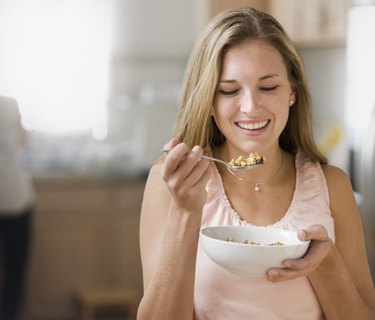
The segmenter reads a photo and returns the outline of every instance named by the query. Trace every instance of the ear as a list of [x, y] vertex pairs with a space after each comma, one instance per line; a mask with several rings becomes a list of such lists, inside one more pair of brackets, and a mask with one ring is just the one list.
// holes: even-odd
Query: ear
[[289, 98], [289, 107], [292, 107], [294, 104], [296, 100], [296, 96], [294, 91], [292, 91]]

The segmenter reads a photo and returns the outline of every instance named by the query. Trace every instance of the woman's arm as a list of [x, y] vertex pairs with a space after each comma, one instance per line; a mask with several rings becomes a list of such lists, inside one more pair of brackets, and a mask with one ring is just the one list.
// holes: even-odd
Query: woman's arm
[[193, 304], [196, 257], [202, 210], [206, 196], [205, 187], [209, 178], [208, 162], [199, 160], [202, 150], [196, 148], [192, 153], [184, 144], [179, 144], [169, 153], [164, 162], [154, 165], [150, 172], [144, 195], [141, 214], [140, 241], [144, 286], [144, 294], [138, 310], [138, 319], [160, 319], [164, 320], [173, 319], [193, 319]]
[[366, 254], [364, 239], [359, 211], [354, 196], [350, 181], [345, 173], [340, 169], [327, 165], [323, 169], [327, 181], [330, 199], [331, 212], [335, 222], [335, 244], [330, 240], [324, 227], [317, 225], [311, 227], [300, 233], [300, 239], [312, 239], [311, 244], [308, 252], [304, 258], [296, 260], [287, 260], [284, 264], [287, 269], [272, 269], [267, 276], [268, 281], [287, 280], [302, 276], [308, 276], [322, 307], [327, 320], [359, 320], [375, 319], [375, 293]]
[[359, 211], [355, 199], [351, 184], [346, 174], [340, 169], [330, 166], [325, 166], [323, 169], [326, 177], [330, 198], [330, 204], [331, 210], [335, 223], [335, 245], [332, 244], [326, 257], [315, 271], [310, 274], [309, 278], [319, 299], [327, 319], [331, 320], [336, 319], [375, 319], [375, 292], [369, 268], [364, 241], [364, 236]]

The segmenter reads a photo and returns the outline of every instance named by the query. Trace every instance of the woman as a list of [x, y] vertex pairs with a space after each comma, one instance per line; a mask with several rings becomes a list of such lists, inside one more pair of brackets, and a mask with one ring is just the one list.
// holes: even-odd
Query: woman
[[22, 125], [17, 101], [11, 97], [0, 96], [0, 319], [7, 320], [21, 319], [29, 255], [31, 248], [31, 223], [35, 199], [35, 192], [30, 175], [25, 168], [22, 161], [27, 135]]
[[[187, 68], [183, 94], [173, 139], [163, 147], [169, 150], [165, 158], [154, 164], [150, 172], [144, 195], [141, 217], [140, 242], [144, 281], [144, 296], [138, 309], [138, 319], [269, 319], [375, 319], [375, 300], [374, 289], [368, 265], [359, 214], [349, 180], [343, 171], [328, 164], [318, 150], [312, 138], [310, 112], [310, 97], [301, 61], [291, 41], [277, 21], [269, 15], [250, 9], [235, 9], [222, 14], [213, 21], [196, 45]], [[299, 231], [300, 240], [311, 239], [311, 246], [303, 259], [283, 261], [285, 268], [275, 268], [268, 270], [263, 279], [236, 277], [210, 261], [199, 245], [198, 229], [211, 225], [244, 225], [248, 224], [275, 227]], [[266, 157], [267, 163], [254, 170], [234, 175], [222, 166], [199, 158], [204, 152], [227, 161], [255, 151]]]

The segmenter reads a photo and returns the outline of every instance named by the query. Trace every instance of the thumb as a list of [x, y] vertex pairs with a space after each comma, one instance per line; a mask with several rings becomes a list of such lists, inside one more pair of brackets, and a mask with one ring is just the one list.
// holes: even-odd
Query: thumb
[[321, 225], [313, 225], [309, 227], [309, 228], [301, 230], [298, 233], [298, 238], [302, 241], [316, 240], [319, 241], [327, 241], [328, 239], [328, 235], [327, 231], [325, 227]]

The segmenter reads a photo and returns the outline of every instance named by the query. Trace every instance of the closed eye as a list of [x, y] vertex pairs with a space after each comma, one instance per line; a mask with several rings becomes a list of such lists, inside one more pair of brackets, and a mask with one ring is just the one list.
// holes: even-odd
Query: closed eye
[[218, 90], [218, 93], [226, 96], [231, 96], [236, 94], [236, 92], [237, 94], [239, 90]]
[[275, 85], [277, 86], [267, 87], [261, 87], [260, 90], [264, 92], [271, 92], [276, 90], [279, 86], [280, 85]]

